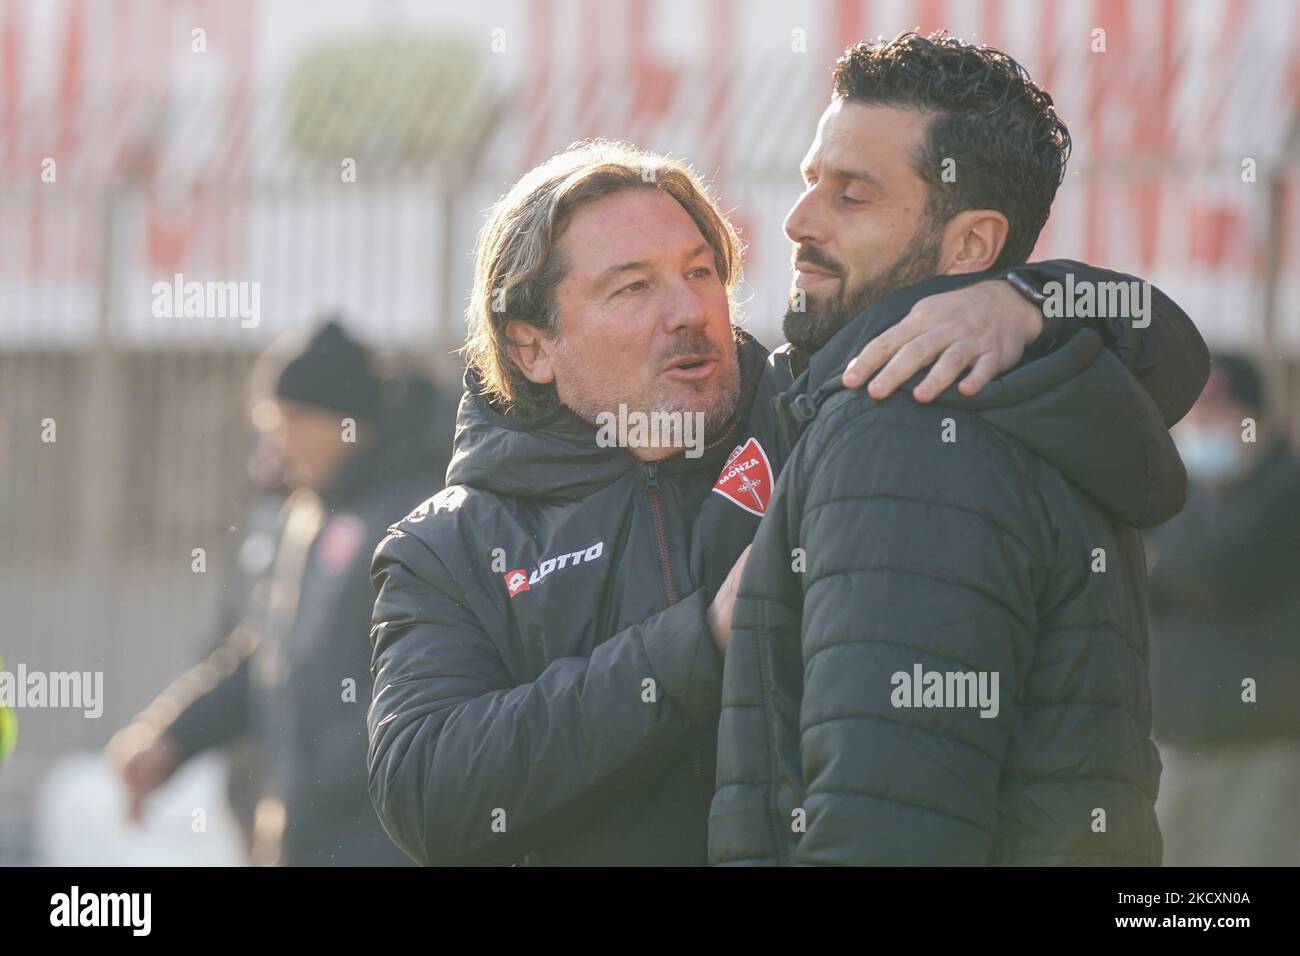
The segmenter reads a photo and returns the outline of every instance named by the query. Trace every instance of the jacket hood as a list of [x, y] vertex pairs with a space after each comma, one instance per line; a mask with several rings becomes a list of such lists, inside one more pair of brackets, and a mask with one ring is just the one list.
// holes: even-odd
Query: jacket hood
[[[446, 484], [462, 484], [514, 497], [574, 500], [584, 497], [642, 464], [626, 448], [597, 445], [598, 429], [561, 404], [532, 420], [501, 414], [484, 396], [476, 373], [468, 369], [458, 414], [451, 461], [447, 469]], [[700, 469], [719, 470], [731, 448], [731, 440], [745, 420], [768, 355], [763, 346], [745, 332], [734, 329], [740, 363], [741, 395], [734, 413], [722, 430], [709, 438], [703, 455], [695, 459], [679, 454], [656, 464], [663, 474]]]
[[[937, 405], [969, 409], [1058, 468], [1074, 484], [1124, 523], [1143, 529], [1162, 523], [1182, 510], [1186, 492], [1186, 474], [1174, 444], [1152, 399], [1094, 331], [1084, 328], [1067, 343], [1043, 358], [1025, 362], [986, 385], [976, 397], [961, 396], [955, 384], [934, 400]], [[943, 276], [914, 285], [877, 301], [848, 324], [810, 358], [808, 367], [776, 404], [786, 439], [792, 442], [830, 396], [845, 389], [839, 379], [847, 365], [870, 340], [901, 320], [919, 299], [997, 275], [993, 271], [962, 276]], [[921, 381], [928, 369], [919, 373], [887, 401], [911, 401], [910, 390]], [[861, 400], [874, 401], [863, 391]]]
[[412, 371], [383, 381], [374, 442], [359, 450], [346, 461], [322, 497], [329, 505], [338, 506], [364, 495], [405, 482], [424, 483], [432, 490], [438, 486], [447, 462], [447, 435], [450, 430], [449, 402], [424, 374]]

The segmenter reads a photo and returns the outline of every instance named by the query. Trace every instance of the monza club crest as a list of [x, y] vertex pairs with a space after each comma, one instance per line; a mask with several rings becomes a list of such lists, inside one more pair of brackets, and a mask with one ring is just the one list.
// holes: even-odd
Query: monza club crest
[[756, 438], [750, 437], [747, 441], [733, 450], [712, 490], [726, 498], [752, 514], [763, 515], [770, 500], [773, 486], [772, 471], [767, 456]]

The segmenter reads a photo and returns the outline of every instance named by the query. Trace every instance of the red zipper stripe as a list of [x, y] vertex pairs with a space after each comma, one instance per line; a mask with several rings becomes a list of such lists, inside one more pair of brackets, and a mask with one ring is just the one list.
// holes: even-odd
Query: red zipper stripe
[[660, 496], [657, 488], [651, 488], [648, 492], [650, 496], [658, 537], [662, 568], [667, 593], [670, 605], [677, 603], [678, 597], [672, 579], [670, 558], [667, 543]]

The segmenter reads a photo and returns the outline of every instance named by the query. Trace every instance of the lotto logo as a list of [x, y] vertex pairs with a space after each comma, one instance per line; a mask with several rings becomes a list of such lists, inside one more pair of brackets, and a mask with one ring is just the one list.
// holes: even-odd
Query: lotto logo
[[508, 596], [512, 598], [520, 593], [531, 590], [532, 586], [537, 585], [553, 572], [576, 566], [581, 563], [594, 561], [603, 555], [603, 540], [584, 549], [560, 554], [543, 560], [538, 567], [530, 573], [523, 568], [507, 572], [503, 576], [508, 592]]

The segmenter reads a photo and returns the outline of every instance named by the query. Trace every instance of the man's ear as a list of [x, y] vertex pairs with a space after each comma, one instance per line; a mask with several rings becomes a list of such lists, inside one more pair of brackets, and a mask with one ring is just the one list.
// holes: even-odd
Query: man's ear
[[507, 354], [528, 380], [537, 384], [549, 384], [554, 381], [553, 352], [554, 338], [548, 338], [543, 330], [534, 325], [518, 320], [509, 320], [504, 329], [507, 346]]
[[994, 266], [1006, 242], [1009, 230], [1009, 222], [1002, 213], [994, 210], [981, 209], [962, 211], [952, 218], [945, 227], [943, 244], [944, 256], [940, 273], [950, 275], [981, 272]]

